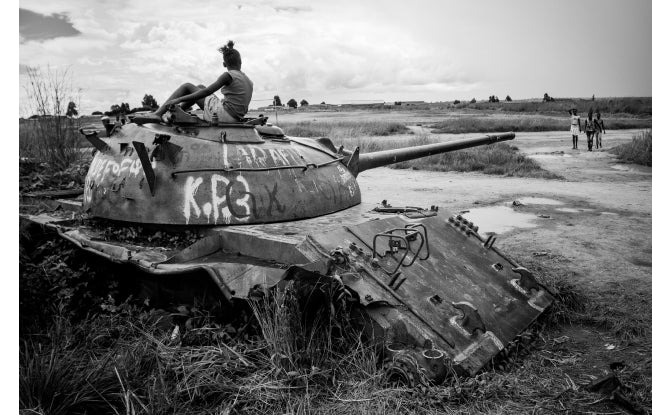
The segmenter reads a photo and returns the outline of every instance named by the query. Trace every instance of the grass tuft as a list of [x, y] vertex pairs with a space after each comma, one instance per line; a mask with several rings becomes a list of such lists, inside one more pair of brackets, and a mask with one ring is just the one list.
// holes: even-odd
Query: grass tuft
[[619, 159], [629, 163], [633, 163], [648, 166], [652, 166], [652, 130], [648, 130], [638, 134], [633, 137], [631, 142], [614, 147], [610, 151], [616, 154]]

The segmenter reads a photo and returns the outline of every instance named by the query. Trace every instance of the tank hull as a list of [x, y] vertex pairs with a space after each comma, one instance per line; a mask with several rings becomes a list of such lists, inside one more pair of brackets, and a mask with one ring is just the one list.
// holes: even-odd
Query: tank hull
[[[443, 210], [411, 211], [403, 215], [380, 213], [363, 204], [348, 210], [321, 217], [285, 223], [207, 228], [202, 239], [184, 249], [174, 250], [117, 242], [102, 241], [101, 233], [63, 221], [45, 221], [65, 238], [83, 249], [116, 262], [135, 267], [152, 275], [183, 281], [183, 274], [203, 273], [224, 300], [248, 299], [252, 290], [270, 289], [289, 279], [299, 280], [305, 275], [329, 279], [344, 286], [355, 309], [355, 316], [367, 338], [381, 345], [391, 345], [389, 369], [402, 373], [410, 370], [427, 380], [440, 381], [446, 367], [452, 367], [460, 373], [474, 375], [519, 337], [553, 302], [553, 296], [525, 270], [493, 246], [493, 240], [482, 239], [474, 225]], [[427, 356], [443, 356], [434, 362]]]

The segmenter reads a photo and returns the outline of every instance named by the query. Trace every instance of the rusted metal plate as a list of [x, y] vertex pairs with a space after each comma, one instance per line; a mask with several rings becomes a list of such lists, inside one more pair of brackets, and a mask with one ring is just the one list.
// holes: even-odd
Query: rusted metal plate
[[[552, 302], [552, 296], [542, 287], [528, 292], [518, 285], [519, 274], [512, 271], [507, 261], [492, 249], [486, 249], [479, 240], [467, 236], [441, 217], [433, 217], [413, 222], [398, 216], [342, 228], [323, 234], [310, 234], [311, 242], [300, 245], [298, 249], [314, 252], [317, 244], [325, 253], [341, 247], [350, 261], [348, 268], [359, 274], [360, 278], [350, 280], [351, 287], [370, 294], [364, 304], [382, 303], [404, 308], [404, 316], [416, 329], [410, 341], [419, 340], [415, 337], [433, 341], [436, 347], [449, 353], [455, 362], [471, 373], [480, 369], [487, 361], [533, 322]], [[402, 228], [420, 222], [427, 229], [429, 258], [415, 260], [411, 266], [398, 266], [399, 275], [387, 273], [382, 268], [394, 270], [404, 252], [390, 253], [376, 262], [381, 268], [373, 265], [373, 237], [390, 229]], [[415, 255], [425, 257], [425, 251], [409, 255], [405, 263], [409, 263]]]

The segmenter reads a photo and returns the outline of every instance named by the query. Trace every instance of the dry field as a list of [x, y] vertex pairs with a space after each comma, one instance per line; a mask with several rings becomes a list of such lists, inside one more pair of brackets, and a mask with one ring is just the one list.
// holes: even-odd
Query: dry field
[[[621, 163], [608, 149], [629, 142], [639, 130], [609, 130], [609, 118], [604, 119], [609, 132], [603, 137], [604, 150], [588, 152], [582, 135], [579, 150], [571, 150], [570, 135], [565, 131], [517, 133], [517, 138], [510, 143], [550, 175], [541, 176], [489, 175], [476, 172], [427, 171], [422, 165], [405, 165], [402, 169], [380, 168], [364, 172], [358, 177], [364, 203], [374, 205], [384, 199], [395, 205], [427, 206], [437, 205], [466, 215], [484, 231], [498, 234], [497, 245], [558, 291], [556, 310], [542, 320], [543, 326], [531, 349], [508, 362], [470, 379], [451, 379], [443, 386], [420, 390], [386, 386], [373, 363], [373, 356], [361, 345], [350, 351], [337, 350], [339, 359], [321, 360], [322, 367], [282, 374], [274, 365], [265, 334], [247, 323], [229, 324], [212, 320], [199, 310], [177, 310], [174, 315], [192, 315], [199, 331], [187, 330], [180, 340], [170, 340], [171, 325], [149, 325], [156, 317], [150, 309], [107, 303], [106, 298], [75, 297], [75, 289], [81, 280], [89, 290], [104, 290], [102, 275], [88, 269], [89, 262], [54, 242], [37, 252], [21, 247], [21, 308], [24, 289], [42, 289], [28, 276], [68, 272], [67, 286], [49, 287], [65, 305], [79, 302], [94, 310], [90, 317], [42, 316], [47, 320], [35, 328], [21, 325], [21, 413], [56, 413], [43, 407], [34, 396], [46, 396], [61, 404], [54, 392], [80, 390], [91, 396], [100, 389], [105, 400], [89, 398], [88, 406], [76, 406], [74, 413], [83, 413], [83, 407], [119, 414], [154, 413], [464, 413], [534, 414], [551, 413], [647, 413], [652, 407], [652, 167]], [[296, 112], [271, 115], [270, 120], [288, 131], [300, 124], [312, 125], [391, 122], [406, 126], [393, 135], [369, 136], [353, 130], [357, 137], [333, 136], [333, 142], [368, 146], [378, 142], [408, 143], [416, 138], [424, 142], [444, 141], [478, 134], [438, 134], [433, 126], [465, 115], [461, 113], [415, 111], [381, 112]], [[589, 384], [611, 374], [611, 386], [599, 391], [586, 389]], [[75, 384], [75, 372], [93, 374]], [[63, 256], [54, 259], [42, 253], [49, 249]], [[70, 378], [56, 386], [59, 371]], [[532, 115], [508, 115], [519, 122]], [[506, 115], [488, 115], [494, 120]]]

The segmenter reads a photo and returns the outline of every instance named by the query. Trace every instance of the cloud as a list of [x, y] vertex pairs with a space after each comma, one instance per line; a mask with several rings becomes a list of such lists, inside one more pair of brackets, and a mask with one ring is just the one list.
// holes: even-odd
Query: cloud
[[82, 33], [74, 27], [67, 15], [63, 14], [55, 13], [49, 16], [41, 14], [25, 9], [19, 8], [19, 26], [20, 44], [31, 41], [42, 41], [62, 37], [68, 37], [80, 35]]

